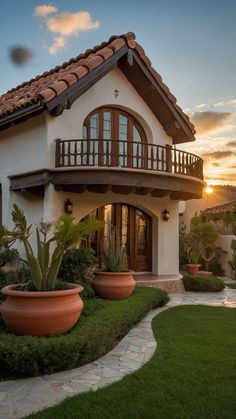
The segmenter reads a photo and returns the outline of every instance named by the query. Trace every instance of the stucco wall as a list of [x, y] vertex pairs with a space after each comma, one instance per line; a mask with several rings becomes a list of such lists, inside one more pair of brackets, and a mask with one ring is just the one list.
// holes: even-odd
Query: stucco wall
[[[139, 95], [133, 86], [129, 82], [120, 70], [116, 68], [112, 70], [98, 82], [79, 98], [75, 101], [70, 110], [65, 110], [61, 116], [57, 117], [52, 117], [47, 114], [48, 122], [48, 140], [51, 156], [51, 166], [54, 166], [54, 161], [55, 139], [59, 138], [64, 139], [71, 139], [82, 138], [82, 129], [84, 120], [89, 113], [98, 107], [107, 106], [121, 107], [134, 115], [141, 124], [145, 130], [148, 142], [163, 145], [172, 144], [172, 138], [167, 135], [162, 126], [150, 109]], [[118, 98], [115, 97], [115, 90], [119, 91]]]
[[223, 250], [227, 252], [226, 254], [222, 254], [219, 261], [221, 263], [222, 267], [225, 271], [225, 276], [229, 277], [230, 279], [231, 275], [231, 269], [228, 262], [229, 261], [231, 260], [233, 251], [232, 251], [231, 247], [231, 243], [233, 239], [236, 240], [236, 236], [234, 235], [220, 235], [217, 241], [217, 245], [221, 247]]
[[13, 126], [0, 132], [0, 176], [12, 175], [47, 167], [48, 161], [46, 135], [45, 114], [40, 115], [32, 118], [22, 123]]
[[[18, 198], [10, 190], [10, 183], [8, 177], [10, 175], [14, 175], [47, 167], [48, 165], [48, 156], [46, 130], [45, 119], [45, 115], [39, 115], [28, 120], [20, 124], [14, 125], [10, 128], [0, 132], [0, 183], [2, 186], [2, 216], [3, 224], [10, 225], [10, 214], [12, 207], [12, 203], [16, 202]], [[34, 199], [28, 197], [28, 203], [24, 208], [28, 208], [30, 201], [29, 216], [35, 208]]]

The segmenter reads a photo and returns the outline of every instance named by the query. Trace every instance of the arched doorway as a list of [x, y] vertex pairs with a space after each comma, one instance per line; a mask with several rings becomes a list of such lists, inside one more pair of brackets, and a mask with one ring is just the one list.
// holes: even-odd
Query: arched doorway
[[[145, 167], [147, 160], [145, 157], [147, 153], [147, 142], [145, 132], [141, 125], [133, 116], [121, 109], [110, 107], [104, 107], [94, 111], [86, 117], [83, 126], [83, 140], [86, 140], [83, 151], [86, 159], [87, 150], [90, 150], [90, 155], [92, 148], [92, 153], [95, 157], [93, 164], [116, 166], [139, 168]], [[94, 160], [93, 156], [89, 157]], [[87, 162], [89, 165], [91, 162]]]
[[121, 245], [126, 251], [129, 269], [133, 270], [136, 272], [152, 272], [152, 220], [150, 216], [144, 212], [133, 206], [121, 203], [115, 203], [106, 205], [92, 212], [90, 216], [104, 221], [104, 228], [89, 238], [89, 244], [94, 249], [97, 256], [101, 257], [104, 249], [108, 241], [111, 230], [116, 243]]

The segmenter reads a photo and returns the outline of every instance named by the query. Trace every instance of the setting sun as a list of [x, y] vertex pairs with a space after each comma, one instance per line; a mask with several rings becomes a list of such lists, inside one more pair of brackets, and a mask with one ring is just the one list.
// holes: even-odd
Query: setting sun
[[208, 195], [209, 194], [213, 193], [213, 188], [212, 187], [208, 185], [205, 189], [205, 191]]

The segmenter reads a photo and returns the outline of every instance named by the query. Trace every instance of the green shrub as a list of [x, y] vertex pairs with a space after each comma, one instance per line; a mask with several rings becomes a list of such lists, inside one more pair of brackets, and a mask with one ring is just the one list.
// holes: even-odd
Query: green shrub
[[223, 280], [217, 277], [213, 276], [195, 276], [187, 275], [183, 277], [183, 279], [184, 287], [186, 291], [203, 292], [215, 292], [222, 291], [224, 288], [224, 284]]
[[80, 297], [81, 295], [82, 300], [86, 300], [94, 298], [97, 298], [96, 294], [92, 286], [89, 284], [83, 281], [84, 282], [79, 282], [83, 287], [85, 289], [81, 292]]
[[[29, 281], [30, 279], [30, 272], [26, 268], [22, 268], [16, 271], [6, 272], [0, 270], [0, 290], [5, 286], [15, 284], [24, 283]], [[5, 298], [1, 292], [0, 293], [0, 301], [4, 300]]]
[[90, 248], [80, 248], [78, 249], [71, 249], [66, 252], [63, 257], [59, 274], [60, 278], [65, 281], [72, 282], [84, 282], [89, 279], [91, 275], [92, 269], [97, 263], [97, 259], [94, 254], [94, 250]]
[[149, 310], [166, 304], [168, 300], [168, 296], [166, 292], [162, 290], [143, 287], [137, 287], [133, 295], [126, 300], [118, 301], [113, 301], [97, 299], [85, 301], [85, 306], [80, 319], [71, 332], [59, 337], [53, 337], [41, 338], [26, 336], [16, 336], [8, 332], [5, 328], [2, 321], [0, 323], [0, 369], [2, 376], [30, 376], [48, 373], [77, 367], [97, 359], [113, 347], [136, 323], [140, 321]]
[[5, 264], [15, 262], [18, 258], [19, 260], [19, 254], [17, 250], [18, 249], [12, 248], [13, 249], [7, 248], [5, 248], [0, 250], [0, 267], [4, 266]]

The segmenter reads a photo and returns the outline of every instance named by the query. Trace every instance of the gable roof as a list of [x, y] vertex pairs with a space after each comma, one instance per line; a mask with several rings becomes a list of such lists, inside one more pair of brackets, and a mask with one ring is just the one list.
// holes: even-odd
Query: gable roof
[[29, 117], [45, 110], [49, 111], [54, 115], [60, 115], [65, 108], [69, 108], [75, 100], [109, 71], [113, 66], [118, 66], [135, 88], [161, 122], [168, 135], [173, 137], [174, 143], [178, 143], [195, 140], [194, 136], [195, 130], [188, 117], [176, 103], [176, 99], [162, 80], [161, 76], [155, 71], [141, 46], [136, 42], [134, 33], [130, 32], [119, 36], [113, 36], [108, 40], [70, 60], [10, 90], [0, 97], [0, 129], [8, 128], [12, 123], [20, 122]]

